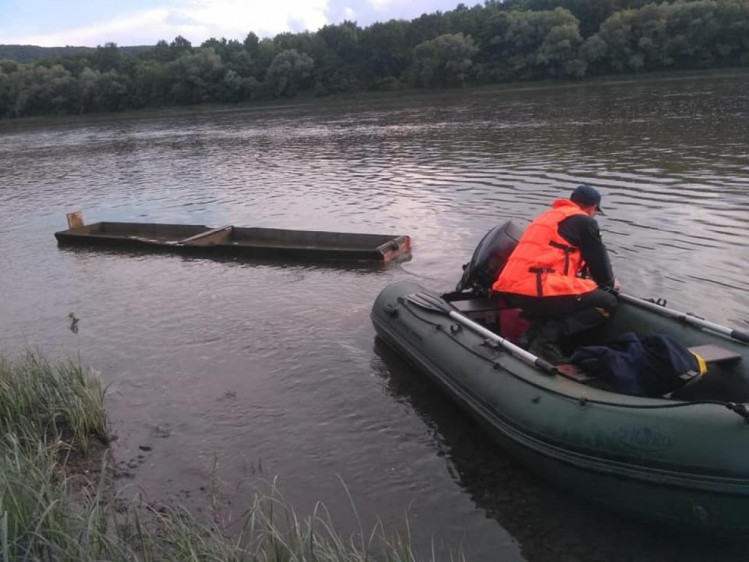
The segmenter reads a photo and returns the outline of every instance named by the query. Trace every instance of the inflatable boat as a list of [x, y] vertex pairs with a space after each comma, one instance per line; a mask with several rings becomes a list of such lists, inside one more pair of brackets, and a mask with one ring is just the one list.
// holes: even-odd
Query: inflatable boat
[[609, 382], [572, 364], [554, 365], [503, 336], [502, 322], [510, 318], [499, 301], [467, 291], [439, 294], [413, 282], [397, 282], [382, 290], [373, 305], [371, 316], [378, 337], [427, 375], [488, 430], [489, 434], [521, 463], [568, 490], [603, 505], [642, 518], [723, 533], [740, 533], [749, 530], [749, 410], [749, 335], [636, 297], [620, 294], [617, 312], [592, 336], [599, 344], [624, 333], [663, 334], [701, 355], [708, 371], [664, 396], [637, 396], [620, 393]]

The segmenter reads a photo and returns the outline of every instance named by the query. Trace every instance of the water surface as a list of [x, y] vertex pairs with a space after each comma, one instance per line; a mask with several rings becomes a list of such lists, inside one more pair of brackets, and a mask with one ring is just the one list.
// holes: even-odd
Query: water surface
[[[155, 498], [201, 505], [214, 463], [233, 513], [240, 514], [254, 487], [273, 480], [302, 515], [324, 500], [342, 533], [357, 530], [351, 499], [366, 530], [380, 517], [388, 529], [404, 531], [407, 516], [417, 553], [427, 557], [433, 546], [440, 560], [460, 548], [473, 560], [700, 560], [718, 553], [726, 560], [740, 560], [747, 545], [668, 533], [596, 510], [534, 478], [511, 460], [427, 381], [375, 339], [368, 312], [376, 295], [387, 283], [409, 278], [435, 290], [451, 290], [482, 234], [507, 218], [522, 224], [583, 181], [603, 190], [606, 215], [599, 220], [623, 288], [640, 297], [666, 297], [670, 305], [741, 329], [749, 326], [747, 221], [749, 217], [749, 77], [733, 76], [550, 88], [468, 90], [374, 102], [323, 102], [283, 107], [172, 114], [113, 116], [0, 124], [0, 257], [0, 348], [9, 351], [39, 346], [52, 357], [79, 356], [100, 371], [111, 390], [109, 403], [118, 459], [132, 474], [121, 481]], [[52, 234], [65, 228], [65, 212], [81, 209], [87, 221], [142, 221], [407, 234], [414, 238], [414, 260], [386, 268], [192, 259], [173, 256], [58, 248]], [[78, 334], [69, 331], [69, 312], [80, 318]]]

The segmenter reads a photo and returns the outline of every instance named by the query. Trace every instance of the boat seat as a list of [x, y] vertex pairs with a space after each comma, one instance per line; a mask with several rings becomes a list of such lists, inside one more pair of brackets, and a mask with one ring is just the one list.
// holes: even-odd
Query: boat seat
[[[742, 355], [714, 344], [707, 344], [687, 348], [694, 353], [701, 356], [707, 364], [720, 363], [741, 359]], [[580, 383], [589, 383], [598, 380], [598, 377], [587, 373], [574, 364], [564, 364], [560, 365], [556, 365], [556, 369], [565, 377]], [[672, 393], [667, 393], [664, 397], [670, 397]], [[699, 377], [696, 377], [692, 382], [698, 381]]]
[[[714, 344], [707, 344], [703, 345], [686, 348], [693, 353], [700, 356], [708, 366], [714, 364], [729, 362], [742, 359], [742, 355], [733, 351]], [[680, 388], [672, 392], [666, 393], [663, 397], [670, 398], [695, 385], [702, 380], [703, 377], [697, 376], [688, 381]]]
[[712, 344], [689, 347], [688, 350], [702, 357], [707, 364], [715, 363], [719, 363], [737, 360], [742, 358], [742, 355], [731, 350]]
[[487, 298], [473, 298], [475, 299], [460, 300], [456, 300], [449, 303], [458, 311], [465, 314], [475, 313], [496, 312], [499, 310], [499, 305], [497, 301]]

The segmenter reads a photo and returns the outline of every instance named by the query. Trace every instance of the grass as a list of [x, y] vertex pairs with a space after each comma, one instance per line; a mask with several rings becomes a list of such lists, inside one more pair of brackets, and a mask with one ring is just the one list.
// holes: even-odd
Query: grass
[[107, 442], [107, 422], [105, 406], [105, 390], [95, 373], [74, 362], [66, 362], [53, 365], [38, 353], [30, 352], [13, 361], [0, 356], [0, 435], [12, 434], [31, 445], [48, 442], [65, 438], [83, 452], [87, 452], [91, 437]]
[[[108, 442], [105, 390], [96, 374], [73, 361], [52, 365], [38, 353], [29, 353], [14, 359], [0, 358], [0, 562], [23, 560], [76, 561], [112, 560], [131, 561], [234, 561], [238, 562], [357, 561], [416, 562], [409, 536], [389, 535], [380, 523], [368, 535], [361, 530], [348, 538], [339, 536], [324, 505], [319, 502], [309, 517], [300, 518], [273, 486], [271, 494], [257, 494], [242, 517], [233, 522], [222, 514], [217, 488], [213, 485], [207, 517], [198, 518], [182, 506], [170, 506], [156, 510], [138, 499], [126, 502], [114, 492], [106, 454], [96, 457], [94, 443]], [[89, 454], [89, 465], [71, 464], [71, 460]], [[90, 476], [79, 467], [92, 465], [97, 467]]]

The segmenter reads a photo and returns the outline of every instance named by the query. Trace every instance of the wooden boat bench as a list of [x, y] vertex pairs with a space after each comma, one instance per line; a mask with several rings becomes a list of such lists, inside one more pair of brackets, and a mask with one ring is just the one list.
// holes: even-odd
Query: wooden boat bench
[[[699, 355], [703, 358], [706, 364], [722, 363], [741, 359], [742, 355], [714, 344], [707, 344], [699, 346], [689, 347], [690, 351]], [[556, 365], [557, 370], [564, 376], [581, 383], [587, 383], [595, 381], [599, 378], [587, 373], [575, 365], [572, 364]]]
[[479, 321], [485, 324], [490, 325], [498, 324], [500, 308], [500, 302], [487, 298], [471, 298], [469, 299], [457, 300], [449, 301], [452, 306], [460, 313], [475, 321]]
[[451, 301], [451, 305], [455, 307], [460, 312], [464, 314], [476, 313], [495, 312], [499, 310], [499, 304], [498, 302], [488, 298], [473, 298], [471, 299]]
[[700, 356], [708, 365], [712, 363], [721, 363], [741, 359], [742, 355], [714, 344], [705, 344], [707, 345], [696, 346], [688, 348], [691, 352]]

